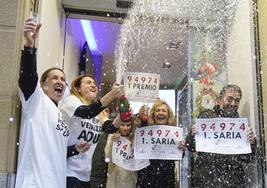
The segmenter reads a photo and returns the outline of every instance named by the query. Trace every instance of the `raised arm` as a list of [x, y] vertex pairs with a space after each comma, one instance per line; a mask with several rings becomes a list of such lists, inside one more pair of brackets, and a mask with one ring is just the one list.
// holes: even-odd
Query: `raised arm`
[[89, 119], [95, 117], [107, 106], [115, 99], [116, 99], [124, 95], [125, 93], [122, 85], [115, 83], [112, 88], [110, 92], [109, 92], [104, 96], [96, 102], [93, 103], [89, 105], [83, 105], [78, 107], [75, 112], [74, 115], [82, 118], [87, 118]]
[[114, 83], [110, 92], [109, 92], [104, 96], [100, 99], [101, 103], [104, 107], [108, 106], [112, 101], [119, 98], [124, 95], [125, 95], [124, 86], [117, 83]]
[[41, 24], [36, 25], [33, 21], [34, 20], [30, 18], [25, 21], [24, 30], [24, 37], [25, 41], [24, 50], [22, 51], [21, 58], [20, 66], [19, 85], [20, 89], [21, 89], [26, 100], [29, 98], [34, 91], [36, 87], [38, 81], [38, 77], [36, 65], [36, 50], [34, 47], [34, 43], [38, 33], [41, 26]]
[[75, 116], [80, 117], [86, 119], [90, 119], [97, 116], [105, 107], [104, 108], [101, 102], [99, 98], [99, 100], [89, 105], [82, 105], [77, 108], [74, 113]]

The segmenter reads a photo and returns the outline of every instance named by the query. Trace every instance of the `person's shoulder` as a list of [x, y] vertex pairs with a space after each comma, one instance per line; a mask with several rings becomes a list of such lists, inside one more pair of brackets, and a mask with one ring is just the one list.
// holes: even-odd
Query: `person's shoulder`
[[207, 110], [206, 110], [199, 113], [198, 118], [202, 119], [203, 118], [214, 118], [218, 116], [215, 110], [209, 110], [211, 109]]
[[84, 104], [79, 100], [79, 98], [73, 95], [70, 95], [66, 97], [60, 102], [59, 107], [59, 109], [70, 108], [76, 108]]
[[63, 103], [70, 102], [78, 102], [82, 103], [79, 98], [73, 95], [69, 95], [62, 100]]

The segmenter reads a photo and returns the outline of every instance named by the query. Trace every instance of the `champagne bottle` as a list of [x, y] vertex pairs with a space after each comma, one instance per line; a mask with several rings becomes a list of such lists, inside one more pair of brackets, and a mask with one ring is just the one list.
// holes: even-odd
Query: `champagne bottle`
[[120, 117], [121, 121], [126, 122], [131, 120], [131, 114], [132, 116], [130, 109], [130, 105], [128, 100], [125, 96], [121, 96], [123, 97], [120, 97], [119, 101], [119, 105]]

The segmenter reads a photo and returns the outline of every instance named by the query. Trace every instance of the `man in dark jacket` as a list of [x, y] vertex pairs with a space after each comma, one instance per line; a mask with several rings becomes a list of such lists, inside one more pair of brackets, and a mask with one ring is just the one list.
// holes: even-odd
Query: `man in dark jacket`
[[[188, 150], [192, 152], [191, 163], [191, 170], [192, 180], [191, 185], [195, 188], [203, 188], [201, 187], [210, 188], [220, 188], [222, 187], [241, 188], [245, 187], [245, 173], [244, 169], [243, 164], [251, 162], [252, 159], [255, 154], [255, 137], [253, 132], [250, 127], [247, 133], [248, 139], [251, 145], [252, 153], [250, 154], [229, 155], [210, 153], [196, 152], [195, 147], [195, 134], [197, 133], [195, 125], [193, 126], [191, 131], [186, 139]], [[242, 95], [241, 89], [237, 86], [228, 84], [221, 91], [219, 98], [219, 105], [215, 106], [212, 112], [210, 111], [202, 112], [198, 118], [211, 118], [220, 117], [239, 118], [238, 112], [237, 112]]]

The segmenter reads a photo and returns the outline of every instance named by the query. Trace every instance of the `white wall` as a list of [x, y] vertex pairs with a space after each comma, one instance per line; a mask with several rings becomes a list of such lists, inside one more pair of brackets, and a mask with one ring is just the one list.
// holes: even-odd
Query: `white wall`
[[63, 9], [58, 1], [54, 0], [41, 0], [39, 6], [39, 11], [40, 21], [42, 24], [38, 39], [38, 46], [37, 44], [38, 52], [37, 59], [38, 65], [37, 64], [39, 76], [47, 69], [51, 67], [57, 67], [62, 68], [63, 43], [64, 35], [64, 26], [62, 26]]
[[[240, 86], [243, 94], [240, 106], [240, 115], [243, 117], [248, 117], [251, 126], [255, 131], [258, 138], [260, 137], [259, 132], [258, 134], [259, 127], [257, 119], [257, 94], [255, 69], [254, 46], [253, 20], [252, 13], [252, 8], [250, 0], [241, 0], [238, 5], [234, 22], [229, 36], [227, 64], [228, 64], [228, 73], [229, 83], [233, 83]], [[248, 176], [247, 180], [248, 179], [252, 181], [253, 187], [261, 187], [257, 183], [259, 175], [257, 171], [256, 166], [261, 165], [256, 159], [253, 165], [252, 163], [245, 165], [249, 168], [244, 168]]]
[[[67, 78], [67, 82], [70, 84], [73, 79], [78, 75], [78, 64], [80, 60], [80, 52], [81, 46], [84, 41], [83, 33], [79, 35], [74, 34], [72, 30], [77, 25], [73, 26], [69, 21], [66, 22], [65, 14], [63, 9], [61, 6], [60, 1], [52, 0], [41, 0], [39, 10], [40, 21], [42, 25], [38, 39], [37, 45], [38, 51], [37, 59], [38, 65], [37, 64], [39, 76], [47, 69], [51, 67], [58, 67], [63, 69], [65, 73]], [[66, 39], [65, 36], [65, 24], [67, 24], [66, 27]]]
[[[78, 65], [80, 61], [80, 52], [85, 41], [86, 40], [83, 31], [81, 24], [79, 20], [72, 19], [68, 19], [67, 21], [65, 47], [65, 55], [64, 70], [66, 73], [68, 83], [69, 82], [70, 82], [78, 75], [79, 71], [79, 67]], [[74, 32], [75, 29], [75, 34]]]
[[255, 109], [257, 108], [257, 104], [255, 102], [255, 98], [257, 97], [256, 90], [255, 74], [254, 61], [254, 35], [253, 31], [252, 8], [249, 0], [243, 0], [239, 2], [235, 17], [230, 33], [229, 37], [227, 53], [228, 53], [227, 59], [228, 69], [228, 75], [229, 83], [237, 84], [241, 87], [243, 96], [241, 102], [240, 106], [240, 110], [241, 115], [250, 119], [251, 126], [255, 128]]

